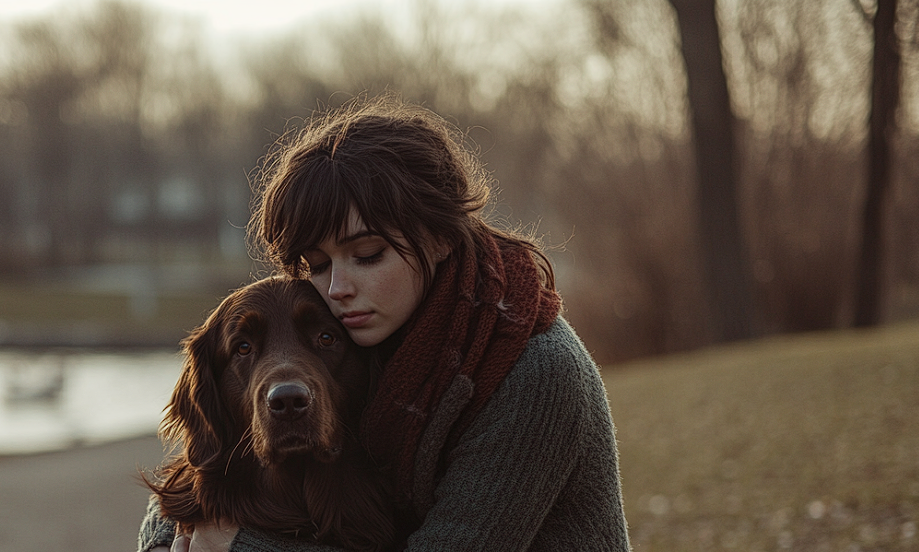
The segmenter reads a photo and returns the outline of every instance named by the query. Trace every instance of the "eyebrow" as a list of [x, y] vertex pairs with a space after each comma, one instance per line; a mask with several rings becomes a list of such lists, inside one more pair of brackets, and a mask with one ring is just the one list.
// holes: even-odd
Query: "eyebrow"
[[365, 229], [344, 237], [337, 240], [337, 245], [344, 245], [351, 242], [368, 237], [383, 237], [378, 233]]
[[[341, 246], [364, 238], [373, 237], [380, 237], [386, 239], [382, 234], [365, 229], [364, 229], [336, 240], [336, 245]], [[314, 247], [306, 251], [318, 251], [318, 247]]]

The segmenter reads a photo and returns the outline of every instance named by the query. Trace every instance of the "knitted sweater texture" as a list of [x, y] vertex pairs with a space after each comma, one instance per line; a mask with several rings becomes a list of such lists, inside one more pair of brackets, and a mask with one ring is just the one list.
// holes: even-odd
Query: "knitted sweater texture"
[[[408, 537], [407, 550], [420, 552], [601, 551], [628, 552], [630, 548], [622, 504], [616, 444], [606, 393], [596, 365], [571, 327], [560, 317], [545, 333], [532, 337], [510, 373], [453, 448], [446, 452], [442, 470], [437, 470], [419, 453], [417, 471], [435, 473], [428, 489], [418, 489], [416, 507], [424, 523]], [[306, 543], [242, 528], [233, 543], [230, 552], [342, 552], [336, 548]], [[172, 543], [174, 525], [160, 516], [156, 502], [152, 500], [139, 535], [139, 552], [146, 552], [154, 546]], [[436, 428], [436, 413], [429, 426]]]

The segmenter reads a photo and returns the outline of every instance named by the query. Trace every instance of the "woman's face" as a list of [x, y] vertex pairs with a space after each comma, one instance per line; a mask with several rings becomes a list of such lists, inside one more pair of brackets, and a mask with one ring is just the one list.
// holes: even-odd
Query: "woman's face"
[[394, 333], [412, 316], [424, 297], [423, 279], [416, 257], [403, 258], [382, 236], [369, 232], [356, 211], [352, 211], [344, 237], [339, 240], [334, 236], [302, 255], [310, 268], [311, 280], [323, 297], [333, 314], [340, 319], [354, 341], [361, 346], [377, 345]]

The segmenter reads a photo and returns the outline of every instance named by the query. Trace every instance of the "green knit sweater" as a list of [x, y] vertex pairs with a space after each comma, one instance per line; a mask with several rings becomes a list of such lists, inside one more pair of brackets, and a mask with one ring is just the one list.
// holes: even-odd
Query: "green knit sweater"
[[[627, 552], [630, 548], [622, 504], [616, 444], [606, 393], [596, 365], [569, 324], [560, 317], [547, 332], [532, 338], [510, 373], [453, 449], [446, 453], [446, 469], [434, 475], [437, 457], [420, 450], [416, 462], [415, 507], [424, 520], [420, 528], [409, 536], [407, 550], [428, 552], [487, 551], [604, 551]], [[342, 552], [335, 548], [294, 541], [244, 528], [238, 532], [230, 552]], [[139, 534], [139, 552], [146, 552], [155, 546], [172, 543], [174, 525], [160, 516], [156, 501], [152, 499]], [[440, 407], [428, 426], [427, 434], [438, 432], [437, 417], [455, 415]], [[421, 442], [440, 442], [439, 436], [426, 434]], [[432, 477], [418, 477], [427, 472]]]

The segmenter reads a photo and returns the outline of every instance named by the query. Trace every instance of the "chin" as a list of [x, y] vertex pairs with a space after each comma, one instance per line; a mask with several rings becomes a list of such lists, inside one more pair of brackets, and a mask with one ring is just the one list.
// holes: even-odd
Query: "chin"
[[354, 343], [361, 347], [371, 347], [380, 344], [389, 335], [382, 335], [382, 332], [371, 330], [358, 329], [358, 330], [349, 331], [349, 335]]

